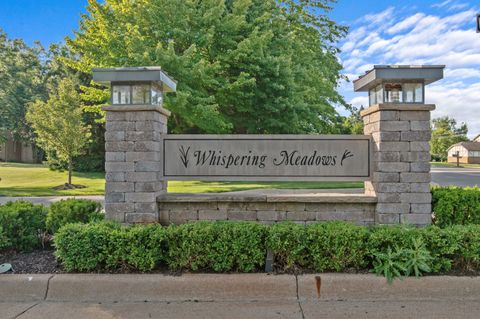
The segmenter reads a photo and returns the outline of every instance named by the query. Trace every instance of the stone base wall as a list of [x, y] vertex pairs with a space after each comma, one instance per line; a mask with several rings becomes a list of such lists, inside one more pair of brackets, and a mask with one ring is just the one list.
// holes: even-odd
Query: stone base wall
[[238, 197], [222, 198], [217, 196], [181, 194], [167, 194], [159, 197], [159, 211], [160, 223], [164, 225], [177, 224], [206, 220], [215, 221], [255, 221], [268, 224], [284, 221], [289, 221], [302, 224], [307, 224], [325, 221], [338, 220], [349, 221], [361, 225], [373, 225], [375, 220], [375, 198], [363, 196], [352, 196], [341, 198], [331, 198], [327, 200], [325, 196], [320, 195], [313, 198], [304, 199], [291, 195], [292, 199], [284, 198], [280, 201], [276, 201], [266, 198], [246, 198]]

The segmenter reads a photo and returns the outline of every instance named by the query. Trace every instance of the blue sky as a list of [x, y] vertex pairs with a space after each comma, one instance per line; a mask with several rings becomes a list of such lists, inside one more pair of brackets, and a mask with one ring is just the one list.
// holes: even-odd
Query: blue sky
[[[475, 33], [475, 15], [480, 12], [480, 5], [477, 1], [465, 0], [415, 0], [394, 1], [352, 0], [339, 0], [331, 14], [333, 19], [350, 27], [350, 34], [339, 43], [342, 50], [340, 58], [344, 66], [344, 72], [352, 81], [375, 64], [446, 64], [445, 79], [429, 86], [426, 90], [427, 103], [435, 103], [437, 108], [432, 117], [448, 115], [468, 124], [470, 138], [480, 132], [480, 34]], [[38, 39], [45, 45], [62, 41], [65, 36], [72, 36], [82, 13], [85, 13], [86, 0], [0, 0], [0, 27], [12, 38], [22, 38], [29, 44]], [[352, 83], [342, 83], [340, 90], [347, 100], [356, 106], [367, 105], [367, 96], [363, 93], [353, 93]]]

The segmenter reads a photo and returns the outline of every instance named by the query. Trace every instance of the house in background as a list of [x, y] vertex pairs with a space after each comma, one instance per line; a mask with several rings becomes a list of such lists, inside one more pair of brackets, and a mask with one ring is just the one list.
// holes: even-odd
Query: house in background
[[452, 145], [448, 150], [448, 163], [457, 163], [457, 156], [459, 156], [458, 162], [466, 164], [480, 164], [480, 135], [470, 142], [462, 142]]
[[480, 142], [480, 134], [476, 136], [473, 140], [473, 142]]
[[39, 163], [40, 161], [38, 154], [34, 145], [17, 141], [14, 141], [11, 137], [7, 137], [7, 141], [4, 143], [0, 143], [0, 161], [16, 162], [33, 163]]

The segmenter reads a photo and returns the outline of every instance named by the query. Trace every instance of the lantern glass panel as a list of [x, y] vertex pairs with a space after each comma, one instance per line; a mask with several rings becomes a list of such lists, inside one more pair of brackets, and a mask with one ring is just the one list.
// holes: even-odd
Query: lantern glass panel
[[163, 101], [163, 97], [161, 89], [158, 85], [152, 85], [151, 94], [151, 103], [154, 105], [162, 105]]
[[139, 85], [134, 85], [132, 86], [133, 104], [150, 104], [150, 85], [148, 84], [137, 84]]
[[382, 85], [377, 85], [375, 89], [375, 104], [379, 104], [383, 103], [383, 89]]
[[126, 85], [114, 85], [112, 88], [112, 104], [130, 104], [131, 99], [130, 94], [130, 86]]
[[369, 92], [369, 105], [375, 105], [376, 103], [376, 96], [375, 89], [370, 89]]
[[415, 91], [415, 84], [405, 84], [403, 85], [404, 97], [404, 102], [407, 103], [412, 103], [416, 100], [414, 99]]
[[398, 83], [391, 84], [389, 83], [390, 84], [385, 84], [385, 102], [388, 103], [403, 103], [403, 92], [402, 85]]
[[415, 84], [414, 83], [415, 89], [415, 103], [423, 103], [424, 101], [423, 84], [419, 83]]

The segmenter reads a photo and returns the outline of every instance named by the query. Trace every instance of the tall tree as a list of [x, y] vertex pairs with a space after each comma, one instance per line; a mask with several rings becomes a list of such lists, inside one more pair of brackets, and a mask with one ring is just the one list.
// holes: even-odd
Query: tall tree
[[31, 141], [32, 138], [31, 129], [25, 119], [25, 115], [28, 103], [36, 100], [45, 98], [46, 94], [43, 78], [44, 70], [40, 59], [44, 52], [43, 48], [38, 43], [33, 47], [28, 47], [21, 39], [9, 39], [4, 32], [0, 29], [0, 141], [5, 141], [8, 135], [16, 141]]
[[26, 118], [33, 128], [37, 137], [37, 143], [42, 146], [45, 150], [54, 150], [58, 158], [68, 163], [68, 180], [67, 187], [72, 187], [73, 158], [81, 154], [89, 140], [91, 134], [90, 128], [83, 123], [83, 112], [80, 104], [81, 102], [76, 81], [70, 78], [66, 78], [58, 81], [58, 87], [51, 87], [49, 91], [49, 98], [47, 102], [37, 100], [29, 106]]
[[82, 17], [80, 29], [67, 43], [80, 60], [71, 62], [71, 66], [88, 73], [92, 67], [107, 67], [160, 65], [179, 82], [176, 94], [166, 96], [166, 104], [173, 112], [173, 118], [169, 123], [171, 132], [244, 133], [320, 133], [338, 132], [341, 128], [341, 120], [334, 107], [336, 103], [345, 103], [336, 90], [340, 76], [341, 66], [336, 56], [338, 50], [335, 45], [338, 39], [345, 34], [346, 28], [338, 25], [327, 16], [332, 0], [141, 0], [137, 1], [109, 0], [101, 1], [89, 0], [88, 13]]
[[432, 158], [444, 161], [447, 159], [447, 151], [450, 146], [456, 143], [464, 141], [468, 141], [467, 135], [468, 131], [467, 125], [463, 123], [457, 126], [456, 120], [447, 116], [438, 118], [432, 120], [432, 136], [430, 141]]

